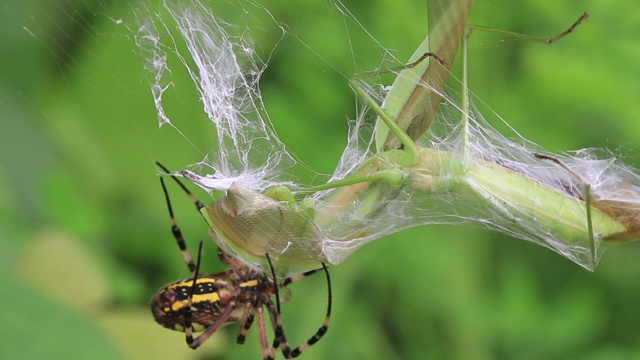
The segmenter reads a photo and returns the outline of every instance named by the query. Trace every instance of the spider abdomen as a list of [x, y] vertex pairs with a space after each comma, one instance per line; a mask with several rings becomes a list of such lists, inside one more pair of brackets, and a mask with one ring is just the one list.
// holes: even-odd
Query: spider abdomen
[[[195, 331], [202, 331], [212, 324], [218, 319], [228, 306], [236, 306], [232, 304], [233, 294], [233, 286], [229, 286], [228, 282], [215, 275], [200, 275], [197, 280], [191, 304], [191, 321]], [[151, 302], [151, 309], [155, 319], [158, 323], [167, 328], [184, 332], [185, 316], [187, 309], [191, 288], [193, 284], [193, 278], [186, 278], [167, 285], [154, 296]], [[236, 322], [242, 314], [241, 308], [232, 313], [225, 323]]]

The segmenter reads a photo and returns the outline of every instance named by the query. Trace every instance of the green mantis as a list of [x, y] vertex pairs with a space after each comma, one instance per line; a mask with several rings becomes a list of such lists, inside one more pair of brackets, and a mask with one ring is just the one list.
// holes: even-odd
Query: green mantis
[[[366, 73], [358, 75], [349, 81], [353, 88], [381, 117], [376, 131], [381, 145], [377, 146], [380, 154], [368, 160], [353, 174], [342, 180], [319, 186], [299, 190], [299, 194], [329, 190], [321, 195], [331, 200], [322, 199], [317, 205], [313, 197], [307, 197], [299, 203], [295, 202], [293, 194], [286, 187], [270, 188], [265, 194], [233, 184], [224, 198], [203, 209], [203, 214], [211, 226], [214, 239], [225, 251], [236, 255], [250, 264], [265, 269], [264, 254], [269, 252], [281, 274], [303, 271], [323, 260], [336, 264], [341, 260], [326, 252], [333, 252], [329, 243], [333, 243], [339, 247], [348, 244], [339, 238], [351, 241], [363, 235], [371, 236], [360, 221], [343, 219], [347, 224], [336, 218], [342, 215], [353, 216], [372, 221], [371, 214], [384, 207], [386, 202], [396, 197], [398, 190], [405, 185], [406, 177], [398, 166], [408, 169], [419, 163], [420, 152], [414, 142], [431, 125], [440, 101], [440, 93], [425, 90], [421, 84], [423, 80], [433, 87], [442, 89], [446, 83], [472, 3], [468, 1], [431, 1], [430, 23], [437, 23], [436, 28], [442, 29], [434, 33], [443, 35], [427, 38], [411, 59], [413, 66], [402, 70], [385, 101], [383, 110], [357, 83], [357, 79], [366, 76]], [[423, 54], [431, 48], [436, 64]], [[187, 172], [188, 177], [197, 182], [197, 176]], [[357, 198], [360, 205], [352, 206]], [[404, 149], [398, 149], [402, 143]]]
[[[351, 171], [335, 175], [332, 181], [318, 186], [274, 186], [262, 191], [237, 183], [230, 184], [223, 198], [203, 208], [202, 212], [210, 226], [213, 239], [226, 252], [239, 258], [257, 270], [265, 271], [267, 252], [281, 277], [315, 268], [319, 262], [339, 264], [365, 243], [407, 227], [428, 224], [471, 220], [495, 230], [549, 247], [588, 269], [593, 269], [598, 262], [598, 249], [601, 242], [626, 241], [638, 237], [640, 226], [635, 205], [640, 198], [634, 186], [638, 176], [627, 179], [618, 176], [623, 168], [613, 163], [602, 163], [587, 154], [581, 157], [543, 155], [537, 147], [512, 141], [501, 135], [472, 110], [466, 88], [466, 45], [470, 31], [466, 23], [473, 4], [471, 0], [440, 1], [432, 0], [429, 4], [430, 33], [404, 66], [358, 74], [348, 81], [353, 89], [377, 115], [373, 147]], [[459, 103], [445, 94], [445, 88], [459, 44], [463, 38], [463, 93]], [[382, 72], [396, 72], [398, 76], [380, 105], [360, 82], [367, 77]], [[206, 187], [202, 177], [192, 172], [184, 172], [185, 176]], [[440, 114], [441, 104], [445, 104], [460, 118]], [[587, 15], [583, 15], [568, 31], [550, 39], [554, 41], [572, 31]], [[621, 201], [623, 196], [633, 201]]]

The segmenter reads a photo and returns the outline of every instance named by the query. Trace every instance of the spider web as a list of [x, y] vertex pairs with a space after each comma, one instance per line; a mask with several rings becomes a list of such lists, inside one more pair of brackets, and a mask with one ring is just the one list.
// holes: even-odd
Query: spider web
[[[327, 261], [335, 265], [343, 261], [364, 244], [384, 236], [412, 226], [470, 222], [548, 247], [588, 269], [593, 269], [599, 259], [601, 238], [612, 235], [595, 232], [595, 249], [590, 246], [586, 207], [580, 202], [589, 183], [594, 204], [612, 204], [614, 216], [623, 210], [625, 222], [631, 222], [630, 232], [634, 231], [639, 199], [637, 190], [640, 183], [636, 170], [622, 164], [609, 152], [603, 159], [590, 150], [554, 155], [569, 171], [557, 163], [536, 158], [534, 154], [548, 152], [513, 131], [510, 139], [497, 132], [477, 111], [472, 110], [467, 127], [463, 128], [460, 119], [463, 111], [453, 95], [442, 93], [444, 100], [435, 123], [419, 142], [424, 148], [444, 154], [456, 154], [467, 150], [476, 172], [496, 168], [502, 173], [528, 179], [528, 183], [494, 185], [495, 180], [472, 172], [462, 175], [442, 164], [438, 172], [426, 179], [415, 176], [413, 185], [391, 190], [372, 207], [365, 196], [357, 198], [351, 204], [335, 207], [331, 200], [337, 190], [320, 191], [313, 195], [318, 215], [309, 221], [315, 222], [315, 231], [301, 238], [291, 234], [272, 241], [262, 236], [260, 248], [286, 263]], [[218, 16], [217, 5], [194, 1], [183, 2], [163, 2], [160, 12], [145, 11], [137, 13], [142, 25], [136, 37], [138, 46], [148, 54], [147, 68], [153, 73], [152, 91], [160, 125], [172, 124], [163, 107], [163, 94], [171, 84], [167, 59], [173, 55], [186, 68], [198, 89], [205, 113], [215, 126], [218, 144], [197, 166], [214, 172], [189, 172], [189, 178], [208, 190], [228, 190], [237, 183], [252, 200], [248, 203], [266, 209], [283, 205], [252, 194], [276, 185], [284, 185], [295, 190], [307, 185], [295, 182], [286, 170], [298, 164], [274, 132], [264, 106], [258, 82], [268, 63], [256, 58], [255, 44], [247, 30], [248, 19], [261, 19], [264, 28], [278, 29], [285, 36], [295, 37], [303, 47], [305, 42], [291, 34], [261, 5], [251, 2], [240, 4], [225, 2], [221, 6], [231, 4], [242, 7], [243, 19], [225, 20]], [[348, 179], [367, 159], [374, 157], [373, 115], [367, 105], [359, 102], [358, 114], [349, 124], [348, 143], [330, 180]], [[336, 2], [331, 5], [345, 21], [367, 35], [384, 53], [383, 63], [403, 63], [369, 34], [343, 4]], [[360, 83], [375, 100], [382, 102], [388, 89], [379, 85], [375, 76]], [[567, 229], [552, 224], [567, 218], [584, 231], [567, 236]], [[266, 223], [260, 218], [245, 223], [244, 227], [279, 226], [280, 222]], [[559, 200], [548, 204], [546, 198], [550, 192], [556, 194]], [[218, 243], [223, 247], [229, 239], [218, 236]], [[544, 188], [539, 194], [528, 186]], [[454, 187], [445, 185], [456, 178]], [[625, 232], [624, 226], [616, 231]]]
[[[33, 299], [54, 306], [64, 304], [59, 315], [51, 318], [20, 300], [12, 305], [7, 335], [16, 342], [28, 337], [34, 341], [29, 350], [51, 354], [51, 344], [69, 345], [69, 332], [58, 330], [65, 309], [75, 308], [77, 316], [68, 319], [79, 330], [83, 340], [74, 342], [74, 354], [100, 354], [115, 359], [124, 349], [136, 349], [150, 358], [166, 356], [165, 340], [151, 333], [149, 340], [140, 339], [138, 330], [152, 322], [147, 311], [149, 296], [161, 282], [189, 275], [168, 231], [166, 210], [153, 163], [158, 159], [171, 169], [189, 168], [203, 177], [215, 172], [209, 160], [219, 146], [216, 125], [207, 117], [196, 83], [177, 79], [187, 71], [172, 51], [180, 51], [191, 68], [198, 69], [169, 16], [162, 17], [180, 46], [169, 49], [162, 104], [172, 124], [158, 129], [158, 116], [149, 84], [154, 82], [153, 72], [143, 70], [149, 54], [135, 44], [141, 24], [134, 14], [156, 14], [164, 7], [155, 1], [125, 3], [105, 0], [6, 1], [0, 5], [3, 56], [0, 58], [0, 222], [4, 274], [14, 299]], [[553, 254], [499, 235], [531, 238], [537, 244], [548, 236], [533, 218], [522, 228], [509, 222], [507, 214], [517, 214], [522, 208], [511, 209], [488, 203], [466, 207], [458, 202], [478, 199], [466, 193], [440, 193], [436, 196], [406, 189], [376, 215], [349, 217], [355, 221], [335, 228], [324, 228], [326, 251], [316, 258], [330, 257], [336, 263], [352, 260], [336, 272], [347, 270], [354, 289], [390, 300], [412, 301], [430, 311], [410, 314], [430, 321], [433, 316], [447, 318], [449, 336], [433, 351], [447, 351], [474, 332], [461, 333], [454, 330], [473, 329], [478, 317], [456, 317], [461, 307], [470, 309], [468, 314], [522, 314], [515, 292], [525, 289], [526, 304], [535, 306], [532, 319], [541, 328], [580, 329], [570, 351], [586, 354], [593, 349], [593, 330], [607, 318], [615, 332], [608, 335], [621, 348], [634, 340], [632, 327], [609, 315], [635, 313], [631, 307], [627, 313], [624, 299], [632, 298], [636, 273], [632, 247], [613, 249], [603, 263], [605, 272], [597, 277], [582, 275]], [[276, 9], [282, 5], [271, 2], [267, 8], [273, 16], [257, 8], [259, 29], [251, 18], [231, 12], [213, 14], [234, 37], [244, 30], [251, 34], [252, 60], [261, 74], [261, 95], [282, 141], [322, 174], [309, 172], [309, 179], [296, 174], [299, 162], [267, 180], [273, 183], [313, 184], [346, 177], [368, 155], [375, 114], [364, 114], [367, 107], [355, 101], [345, 82], [355, 72], [402, 65], [426, 33], [422, 2], [367, 2], [365, 5], [344, 0], [351, 12], [362, 21], [362, 27], [338, 4], [297, 1], [295, 13]], [[631, 144], [615, 151], [590, 149], [556, 155], [592, 186], [593, 198], [633, 210], [636, 204], [635, 170], [621, 164], [620, 159], [637, 163], [637, 114], [640, 113], [638, 45], [632, 17], [619, 14], [639, 14], [631, 3], [614, 7], [591, 4], [592, 20], [574, 36], [550, 47], [485, 37], [475, 32], [471, 45], [470, 86], [502, 114], [514, 128], [551, 150]], [[476, 114], [473, 127], [476, 155], [493, 153], [531, 176], [583, 193], [582, 183], [552, 162], [533, 158], [506, 145], [542, 152], [542, 148], [526, 142], [475, 99], [491, 126], [499, 131], [488, 137], [488, 131]], [[513, 5], [503, 1], [474, 7], [474, 23], [550, 36], [585, 9], [566, 3], [554, 8], [543, 2], [519, 3], [530, 12], [494, 11]], [[398, 329], [406, 329], [405, 343], [378, 341], [375, 347], [367, 346], [376, 332], [366, 320], [372, 318], [357, 312], [342, 332], [363, 334], [360, 345], [345, 350], [357, 358], [364, 347], [370, 352], [395, 354], [399, 348], [422, 354], [424, 341], [412, 344], [412, 328], [396, 317]], [[430, 136], [421, 140], [422, 146], [449, 150], [459, 144], [460, 111], [446, 102]], [[171, 192], [180, 226], [191, 249], [195, 241], [206, 239], [201, 218], [190, 202]], [[305, 93], [303, 85], [311, 84], [316, 90], [303, 101], [291, 102], [290, 108], [305, 106], [306, 116], [280, 116], [274, 93]], [[355, 249], [403, 227], [439, 223], [474, 224], [497, 232], [467, 231], [468, 227], [429, 226], [388, 238], [361, 252]], [[371, 78], [362, 84], [381, 102], [392, 79]], [[299, 84], [282, 80], [293, 72], [283, 58], [294, 58], [306, 68]], [[503, 331], [484, 331], [478, 336], [494, 351]], [[193, 351], [182, 344], [179, 333], [172, 353], [177, 359], [193, 355]], [[207, 342], [199, 352], [221, 357], [221, 342]], [[254, 5], [226, 1], [202, 1], [207, 6], [221, 4], [241, 11]], [[313, 21], [319, 13], [331, 13], [338, 23], [325, 27]], [[570, 286], [554, 287], [555, 296], [537, 285], [538, 274], [547, 285], [570, 280]], [[205, 249], [203, 264], [211, 272], [219, 271], [212, 252]], [[25, 319], [37, 321], [43, 338], [19, 326]], [[474, 178], [476, 193], [495, 194], [495, 189]], [[362, 225], [372, 236], [339, 238]], [[299, 142], [286, 136], [288, 128], [307, 129]], [[569, 247], [564, 256], [578, 256], [579, 262], [591, 255]], [[104, 319], [119, 323], [97, 337], [95, 329], [104, 326]], [[244, 353], [242, 348], [233, 348], [238, 358], [256, 355], [252, 346]], [[347, 115], [353, 125], [344, 157], [339, 156], [347, 141]], [[541, 358], [567, 353], [543, 348]], [[380, 292], [380, 283], [394, 284], [394, 291]], [[256, 178], [264, 173], [255, 172], [251, 162], [246, 176]], [[446, 291], [435, 293], [432, 284], [445, 284]], [[313, 157], [298, 149], [311, 148], [321, 155]], [[69, 245], [51, 248], [47, 244], [60, 243], [62, 235]], [[596, 314], [586, 328], [583, 314]], [[598, 287], [617, 296], [597, 296]], [[239, 162], [232, 167], [238, 177], [244, 165]], [[269, 182], [259, 179], [250, 183], [263, 188]], [[140, 316], [132, 316], [132, 304], [138, 304]], [[310, 315], [307, 306], [293, 320]], [[357, 325], [363, 325], [374, 332], [365, 335]], [[333, 128], [331, 137], [317, 129]], [[507, 348], [527, 348], [526, 341]], [[329, 204], [317, 199], [317, 210]], [[446, 91], [455, 104], [456, 91]], [[493, 135], [508, 134], [509, 142]], [[262, 102], [247, 108], [262, 110]], [[363, 309], [368, 303], [347, 305]], [[270, 32], [277, 41], [259, 34]], [[552, 341], [558, 331], [545, 334]], [[224, 179], [213, 178], [223, 188]], [[594, 299], [608, 299], [606, 306]], [[460, 286], [446, 287], [453, 280]], [[95, 327], [85, 327], [88, 318]]]

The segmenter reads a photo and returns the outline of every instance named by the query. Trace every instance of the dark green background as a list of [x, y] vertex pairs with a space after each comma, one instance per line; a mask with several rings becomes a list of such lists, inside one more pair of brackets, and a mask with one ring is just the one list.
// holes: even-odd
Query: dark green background
[[[172, 114], [195, 147], [167, 126], [159, 130], [141, 54], [134, 46], [132, 5], [99, 1], [9, 1], [0, 6], [0, 261], [0, 358], [77, 359], [260, 358], [255, 328], [244, 346], [235, 345], [236, 326], [226, 328], [195, 353], [186, 347], [182, 334], [156, 326], [146, 305], [154, 292], [166, 283], [188, 275], [170, 233], [164, 201], [153, 162], [158, 159], [174, 170], [200, 160], [212, 140], [195, 93], [181, 92], [169, 101], [182, 112]], [[334, 299], [333, 321], [326, 338], [303, 355], [305, 359], [501, 359], [626, 359], [640, 356], [640, 264], [640, 245], [632, 244], [607, 250], [596, 273], [591, 273], [543, 247], [465, 226], [435, 226], [410, 229], [367, 245], [339, 267], [332, 268]], [[609, 146], [637, 167], [640, 130], [640, 6], [633, 2], [611, 1], [514, 2], [477, 0], [470, 22], [532, 34], [553, 35], [568, 26], [586, 9], [592, 18], [570, 37], [550, 47], [476, 32], [472, 40], [470, 60], [471, 89], [524, 136], [553, 151]], [[262, 84], [266, 104], [279, 135], [298, 157], [319, 172], [332, 172], [346, 140], [346, 117], [353, 117], [355, 100], [344, 75], [377, 67], [381, 62], [379, 48], [353, 33], [354, 58], [338, 14], [324, 1], [284, 1], [269, 7], [273, 15], [319, 55], [315, 55], [289, 35], [276, 47]], [[406, 59], [426, 34], [426, 4], [419, 1], [356, 1], [349, 8], [384, 46], [395, 49], [399, 59]], [[291, 286], [294, 298], [283, 307], [285, 328], [295, 344], [302, 341], [321, 324], [326, 300], [324, 280], [319, 276]], [[191, 247], [208, 236], [206, 226], [187, 199], [171, 187], [179, 220]], [[206, 242], [206, 269], [220, 269], [211, 242]], [[257, 39], [263, 53], [271, 49], [280, 34]], [[196, 192], [206, 201], [208, 194]]]

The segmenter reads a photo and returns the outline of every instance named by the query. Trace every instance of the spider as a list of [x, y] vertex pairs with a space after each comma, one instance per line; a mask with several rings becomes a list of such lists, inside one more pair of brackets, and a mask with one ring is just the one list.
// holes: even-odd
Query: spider
[[[236, 343], [243, 344], [247, 333], [257, 317], [259, 336], [263, 359], [274, 359], [279, 348], [286, 358], [295, 358], [322, 338], [328, 329], [330, 319], [332, 294], [329, 271], [323, 262], [321, 267], [326, 276], [328, 288], [328, 305], [324, 322], [314, 335], [298, 347], [292, 349], [287, 340], [281, 323], [280, 290], [284, 290], [286, 294], [284, 301], [288, 300], [290, 296], [289, 284], [317, 272], [322, 269], [316, 269], [284, 279], [282, 283], [278, 283], [274, 268], [268, 253], [266, 255], [271, 271], [270, 276], [253, 270], [238, 259], [229, 255], [218, 249], [218, 256], [229, 268], [222, 272], [214, 274], [203, 274], [199, 273], [202, 249], [202, 242], [200, 242], [196, 264], [195, 265], [175, 219], [165, 182], [161, 176], [160, 180], [164, 192], [171, 221], [171, 231], [193, 276], [168, 284], [153, 297], [151, 307], [155, 320], [166, 328], [185, 332], [187, 345], [195, 350], [210, 337], [221, 326], [232, 322], [241, 321]], [[199, 211], [204, 206], [176, 176], [170, 175], [192, 200]], [[264, 311], [266, 307], [275, 335], [271, 347], [269, 346]], [[162, 164], [155, 163], [168, 174], [170, 173]], [[194, 338], [193, 332], [202, 332]]]

